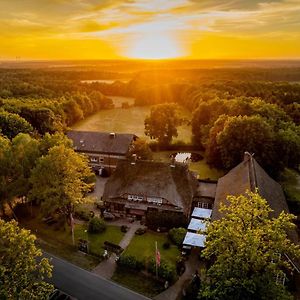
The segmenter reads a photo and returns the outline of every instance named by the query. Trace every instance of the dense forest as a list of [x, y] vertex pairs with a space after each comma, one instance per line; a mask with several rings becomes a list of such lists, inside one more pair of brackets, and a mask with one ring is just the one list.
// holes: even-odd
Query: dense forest
[[175, 103], [189, 110], [192, 116], [190, 120], [185, 120], [191, 127], [193, 137], [192, 146], [205, 151], [208, 162], [213, 166], [224, 169], [230, 169], [240, 161], [245, 150], [253, 152], [260, 163], [274, 176], [286, 166], [298, 169], [300, 160], [300, 67], [279, 67], [209, 68], [185, 68], [182, 65], [168, 69], [163, 65], [156, 69], [129, 64], [127, 71], [117, 72], [114, 66], [110, 72], [108, 67], [99, 68], [87, 67], [36, 68], [0, 69], [0, 124], [2, 133], [11, 139], [21, 132], [39, 134], [50, 132], [63, 131], [75, 123], [100, 110], [113, 107], [113, 101], [108, 97], [117, 95], [134, 97], [136, 106], [153, 105], [165, 103]]

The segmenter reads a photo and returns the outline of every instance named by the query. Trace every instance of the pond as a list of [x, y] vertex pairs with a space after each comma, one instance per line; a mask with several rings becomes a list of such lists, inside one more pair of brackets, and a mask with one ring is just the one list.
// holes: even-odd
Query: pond
[[96, 83], [101, 83], [112, 84], [117, 81], [120, 81], [124, 83], [126, 83], [130, 80], [124, 79], [96, 79], [92, 80], [81, 80], [81, 83], [89, 83], [87, 84]]
[[179, 152], [175, 153], [172, 153], [170, 156], [170, 158], [174, 158], [176, 162], [186, 163], [189, 162], [197, 162], [202, 160], [203, 158], [203, 156], [201, 154], [193, 152]]

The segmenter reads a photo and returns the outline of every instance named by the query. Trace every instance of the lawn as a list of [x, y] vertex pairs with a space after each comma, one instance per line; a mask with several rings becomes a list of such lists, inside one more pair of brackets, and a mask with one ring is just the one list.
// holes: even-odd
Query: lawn
[[[211, 168], [206, 162], [205, 158], [197, 162], [191, 162], [189, 165], [189, 169], [192, 171], [197, 173], [199, 179], [207, 179], [216, 180], [222, 176], [224, 175], [224, 171], [215, 168]], [[153, 159], [159, 161], [166, 162], [170, 162], [170, 155], [176, 152], [177, 151], [161, 151], [157, 152], [153, 152]], [[198, 151], [192, 151], [202, 155], [203, 155], [203, 153]]]
[[89, 241], [89, 250], [91, 254], [102, 255], [103, 253], [103, 246], [105, 241], [108, 241], [118, 245], [120, 241], [121, 241], [124, 235], [121, 231], [119, 226], [107, 225], [106, 231], [104, 233], [98, 234], [91, 234], [87, 232], [86, 233], [87, 227], [86, 225], [76, 225], [75, 232], [75, 239], [78, 240], [79, 238], [84, 239]]
[[155, 243], [157, 240], [158, 249], [161, 255], [161, 259], [175, 265], [178, 256], [180, 256], [180, 250], [175, 245], [171, 245], [169, 249], [164, 249], [162, 245], [166, 242], [169, 242], [167, 234], [163, 233], [158, 233], [149, 231], [142, 235], [135, 235], [131, 241], [129, 245], [124, 252], [125, 255], [132, 255], [141, 260], [142, 260], [148, 257], [153, 258], [155, 257]]
[[113, 275], [112, 280], [123, 286], [124, 286], [148, 297], [152, 298], [163, 291], [164, 289], [163, 284], [160, 282], [151, 277], [149, 277], [140, 272], [137, 272], [129, 269], [125, 269], [121, 267], [117, 267], [117, 268]]
[[[33, 218], [19, 219], [20, 224], [27, 229], [30, 229], [38, 238], [38, 243], [42, 249], [67, 260], [85, 269], [93, 269], [100, 261], [100, 259], [94, 256], [84, 254], [78, 251], [77, 248], [72, 245], [72, 241], [71, 232], [69, 227], [65, 230], [56, 230], [54, 225], [50, 226], [41, 221], [38, 217]], [[108, 225], [106, 231], [102, 234], [88, 235], [90, 243], [90, 250], [98, 255], [102, 255], [102, 246], [105, 240], [117, 243], [123, 238], [123, 234], [120, 230], [120, 227]], [[87, 239], [87, 233], [85, 232], [86, 226], [84, 225], [75, 225], [75, 240], [77, 244], [78, 238], [82, 238]]]
[[[149, 138], [145, 136], [144, 131], [144, 121], [146, 116], [150, 114], [150, 106], [133, 106], [127, 109], [123, 108], [116, 108], [107, 110], [103, 110], [98, 112], [87, 118], [75, 124], [72, 129], [76, 130], [89, 131], [102, 131], [106, 132], [127, 133], [133, 133], [140, 137]], [[178, 137], [174, 139], [175, 142], [180, 140], [187, 143], [191, 142], [191, 127], [186, 125], [178, 127]], [[119, 101], [132, 103], [132, 98], [128, 98], [128, 102], [124, 96], [122, 99], [114, 99], [114, 103], [118, 106]], [[188, 112], [181, 112], [185, 117], [189, 118]]]

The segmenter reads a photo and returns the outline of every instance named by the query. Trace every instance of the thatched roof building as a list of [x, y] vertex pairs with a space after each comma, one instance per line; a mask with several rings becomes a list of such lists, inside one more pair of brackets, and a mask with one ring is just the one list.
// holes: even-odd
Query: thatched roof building
[[172, 165], [168, 163], [148, 161], [140, 161], [132, 162], [128, 160], [118, 161], [117, 170], [109, 179], [105, 186], [103, 197], [105, 202], [127, 203], [130, 202], [135, 209], [145, 210], [152, 206], [182, 212], [187, 216], [190, 212], [192, 199], [197, 189], [197, 181], [194, 175], [188, 169], [187, 165], [179, 163]]
[[259, 194], [266, 200], [273, 211], [273, 216], [278, 216], [283, 211], [288, 212], [288, 206], [282, 189], [279, 183], [278, 183], [269, 176], [257, 162], [252, 155], [246, 152], [244, 156], [244, 160], [238, 165], [218, 180], [215, 199], [212, 216], [212, 220], [220, 219], [222, 215], [219, 210], [221, 203], [228, 204], [227, 197], [229, 195], [237, 196], [245, 193], [246, 190], [254, 192], [258, 190]]

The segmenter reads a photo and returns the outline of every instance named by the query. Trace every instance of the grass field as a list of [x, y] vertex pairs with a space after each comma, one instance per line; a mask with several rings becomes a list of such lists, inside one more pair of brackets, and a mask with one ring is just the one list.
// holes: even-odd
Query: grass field
[[[75, 124], [72, 129], [76, 130], [89, 131], [102, 131], [106, 132], [127, 133], [133, 133], [140, 137], [146, 137], [144, 133], [144, 121], [146, 117], [150, 112], [150, 106], [146, 106], [140, 107], [132, 106], [126, 109], [119, 107], [119, 102], [127, 102], [132, 103], [132, 98], [120, 97], [113, 97], [113, 100], [117, 108], [107, 110], [103, 110]], [[186, 125], [178, 127], [178, 137], [173, 140], [178, 141], [180, 140], [187, 143], [191, 142], [191, 127]], [[188, 112], [183, 112], [184, 116], [188, 117]]]
[[[196, 162], [191, 162], [189, 165], [189, 169], [197, 173], [199, 179], [207, 179], [216, 180], [222, 176], [224, 175], [224, 171], [213, 168], [210, 167], [206, 162], [205, 158], [200, 161]], [[153, 159], [159, 161], [166, 162], [170, 162], [170, 155], [177, 151], [160, 151], [158, 152], [154, 152], [153, 155]], [[200, 153], [202, 156], [203, 154], [202, 152], [192, 151], [195, 152]]]
[[124, 235], [121, 231], [119, 226], [107, 225], [106, 231], [100, 234], [91, 234], [84, 231], [88, 228], [87, 227], [86, 225], [76, 225], [75, 232], [75, 238], [77, 239], [81, 238], [89, 241], [90, 249], [89, 249], [91, 254], [102, 255], [104, 250], [102, 247], [103, 247], [105, 241], [108, 241], [118, 245], [120, 241], [121, 241]]
[[70, 228], [55, 230], [55, 225], [49, 226], [37, 218], [28, 218], [20, 220], [21, 225], [27, 229], [30, 229], [38, 238], [38, 242], [42, 249], [67, 260], [85, 269], [92, 269], [100, 262], [99, 258], [89, 255], [83, 254], [77, 251], [77, 242], [79, 238], [90, 240], [90, 252], [100, 255], [104, 252], [102, 248], [104, 241], [108, 240], [114, 243], [118, 244], [122, 238], [124, 234], [120, 231], [120, 227], [108, 225], [106, 231], [101, 234], [88, 234], [86, 231], [86, 225], [75, 225], [75, 240], [76, 246], [72, 246], [72, 240]]
[[113, 275], [112, 280], [123, 286], [124, 286], [148, 297], [152, 298], [163, 291], [164, 287], [162, 283], [158, 281], [151, 277], [149, 277], [140, 272], [137, 272], [129, 269], [125, 269], [121, 267], [117, 267], [117, 268]]
[[175, 245], [171, 245], [169, 249], [164, 249], [163, 246], [164, 243], [169, 241], [167, 235], [168, 234], [152, 232], [147, 231], [144, 235], [135, 235], [131, 241], [129, 245], [124, 252], [125, 255], [132, 255], [141, 260], [150, 257], [155, 258], [155, 242], [157, 241], [158, 248], [160, 252], [161, 259], [166, 261], [174, 265], [178, 256], [180, 256], [180, 251]]

